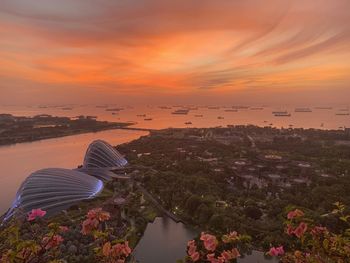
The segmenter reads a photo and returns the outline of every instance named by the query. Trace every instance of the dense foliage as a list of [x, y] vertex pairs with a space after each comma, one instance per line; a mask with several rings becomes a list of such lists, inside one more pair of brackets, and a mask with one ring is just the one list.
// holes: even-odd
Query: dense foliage
[[[131, 164], [137, 166], [142, 172], [139, 180], [159, 201], [165, 208], [180, 216], [185, 221], [200, 228], [219, 234], [223, 234], [233, 230], [252, 236], [256, 247], [266, 249], [273, 242], [284, 242], [282, 222], [287, 211], [296, 207], [308, 212], [311, 218], [333, 231], [338, 231], [342, 226], [333, 216], [325, 217], [319, 217], [331, 209], [334, 202], [339, 201], [350, 206], [350, 177], [348, 173], [350, 169], [350, 146], [338, 145], [337, 140], [350, 139], [343, 132], [333, 131], [302, 130], [282, 130], [247, 126], [233, 129], [222, 128], [208, 129], [187, 129], [180, 132], [173, 130], [166, 131], [162, 134], [155, 134], [119, 147], [120, 151], [125, 152]], [[270, 181], [266, 187], [244, 187], [244, 181], [238, 178], [233, 187], [227, 183], [235, 173], [231, 168], [233, 160], [244, 158], [253, 164], [259, 162], [258, 156], [263, 153], [273, 153], [283, 156], [292, 162], [297, 161], [310, 162], [314, 168], [307, 171], [308, 184], [294, 184], [287, 188], [282, 188]], [[228, 132], [243, 139], [228, 144], [224, 144], [214, 139], [205, 139], [206, 134], [211, 132], [216, 133], [218, 137]], [[300, 168], [291, 165], [280, 172], [285, 176], [299, 178]], [[256, 148], [252, 149], [250, 143], [243, 138], [247, 135], [272, 139], [268, 140], [256, 140]], [[267, 174], [272, 169], [272, 165], [264, 168]], [[202, 159], [218, 159], [212, 163]], [[228, 205], [220, 205], [216, 201], [223, 201]], [[323, 178], [322, 173], [331, 175]]]
[[[100, 207], [89, 211], [86, 216], [86, 219], [74, 229], [48, 221], [42, 218], [46, 213], [40, 209], [35, 209], [30, 212], [27, 217], [13, 219], [1, 233], [0, 238], [1, 242], [0, 249], [1, 254], [0, 262], [7, 263], [29, 263], [50, 262], [54, 263], [65, 262], [94, 262], [123, 263], [131, 253], [131, 249], [127, 241], [115, 239], [115, 231], [105, 223], [111, 219], [110, 213], [103, 211]], [[78, 248], [74, 245], [78, 238], [86, 241], [85, 246], [86, 254], [82, 251], [78, 257], [71, 257], [77, 252]], [[79, 228], [80, 232], [76, 232], [77, 228]], [[68, 242], [62, 242], [69, 240], [70, 246]]]

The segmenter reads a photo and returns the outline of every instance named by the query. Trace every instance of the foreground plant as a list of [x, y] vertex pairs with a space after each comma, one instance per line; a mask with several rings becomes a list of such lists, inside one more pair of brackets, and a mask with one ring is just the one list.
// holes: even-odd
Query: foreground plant
[[[57, 257], [57, 248], [64, 240], [61, 234], [69, 230], [68, 228], [54, 223], [48, 224], [47, 227], [40, 227], [45, 221], [41, 219], [47, 213], [40, 209], [33, 209], [28, 215], [27, 219], [13, 219], [9, 226], [1, 233], [1, 238], [4, 242], [0, 248], [1, 253], [0, 262], [49, 262]], [[28, 239], [21, 238], [20, 232], [24, 227], [27, 232]]]
[[234, 262], [241, 255], [237, 247], [247, 244], [250, 240], [249, 236], [241, 235], [234, 231], [228, 234], [224, 235], [220, 238], [210, 234], [202, 232], [199, 240], [192, 240], [188, 242], [187, 247], [187, 255], [186, 262], [202, 262], [219, 263], [223, 263]]
[[342, 263], [349, 262], [350, 256], [350, 215], [345, 214], [345, 206], [338, 202], [334, 204], [336, 208], [331, 213], [323, 216], [335, 215], [344, 223], [345, 227], [338, 233], [333, 233], [326, 227], [318, 225], [311, 219], [306, 217], [303, 211], [296, 209], [288, 213], [286, 223], [286, 229], [285, 231], [289, 237], [293, 239], [294, 245], [289, 251], [284, 254], [283, 247], [272, 247], [267, 254], [280, 257], [281, 261], [285, 263], [326, 263], [331, 262]]
[[[0, 234], [0, 263], [27, 263], [50, 262], [54, 263], [63, 262], [62, 258], [66, 255], [60, 251], [60, 245], [67, 240], [62, 236], [73, 236], [77, 233], [70, 233], [72, 230], [66, 226], [59, 225], [58, 223], [51, 223], [43, 217], [47, 214], [44, 210], [38, 209], [34, 209], [24, 217], [12, 219]], [[81, 224], [81, 231], [77, 234], [83, 236], [87, 237], [90, 243], [88, 247], [95, 255], [96, 262], [119, 263], [125, 263], [132, 251], [127, 241], [121, 240], [114, 240], [113, 229], [106, 227], [106, 221], [110, 220], [110, 214], [100, 208], [96, 208], [91, 210], [87, 213], [86, 218]]]
[[98, 262], [115, 263], [125, 263], [132, 251], [129, 246], [128, 241], [120, 240], [116, 240], [110, 241], [109, 238], [113, 231], [113, 229], [110, 229], [102, 224], [111, 219], [110, 218], [110, 214], [100, 208], [96, 208], [91, 210], [87, 213], [87, 217], [82, 223], [82, 229], [81, 233], [84, 235], [92, 235], [95, 239], [95, 246], [94, 250], [98, 258]]

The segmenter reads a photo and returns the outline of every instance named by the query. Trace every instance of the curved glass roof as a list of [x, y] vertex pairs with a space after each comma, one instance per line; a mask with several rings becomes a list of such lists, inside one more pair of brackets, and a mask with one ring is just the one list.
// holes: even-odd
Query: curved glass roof
[[24, 181], [17, 192], [15, 201], [5, 216], [5, 220], [11, 217], [15, 213], [18, 208], [22, 213], [27, 213], [34, 209], [40, 208], [46, 211], [48, 216], [49, 215], [67, 208], [73, 204], [82, 200], [93, 198], [96, 195], [103, 189], [103, 184], [101, 180], [84, 173], [74, 170], [58, 168], [50, 168], [37, 171], [33, 173], [28, 177]]
[[[91, 143], [87, 149], [82, 168], [72, 170], [59, 168], [52, 168], [40, 170], [33, 173], [28, 177], [24, 181], [17, 192], [16, 198], [13, 204], [5, 216], [5, 221], [18, 211], [27, 213], [34, 209], [40, 208], [46, 211], [47, 215], [51, 215], [68, 207], [77, 202], [94, 197], [103, 189], [103, 182], [100, 180], [107, 181], [112, 180], [112, 178], [119, 178], [118, 175], [114, 174], [111, 170], [125, 166], [128, 162], [118, 151], [105, 141], [97, 140]], [[130, 177], [124, 176], [120, 177], [127, 180]]]
[[121, 167], [126, 165], [127, 161], [118, 151], [105, 141], [101, 140], [96, 140], [91, 143], [88, 148], [85, 156], [83, 164], [83, 168], [104, 168]]

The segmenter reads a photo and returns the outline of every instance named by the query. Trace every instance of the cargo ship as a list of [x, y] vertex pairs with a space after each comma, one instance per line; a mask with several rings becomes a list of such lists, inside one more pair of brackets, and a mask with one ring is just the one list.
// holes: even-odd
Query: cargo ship
[[280, 112], [275, 112], [273, 113], [275, 117], [289, 117], [292, 115], [286, 111], [282, 111]]
[[113, 111], [111, 112], [115, 111], [114, 112], [123, 110], [123, 108], [108, 108], [110, 109], [106, 109], [106, 111]]
[[178, 110], [177, 110], [173, 112], [172, 113], [172, 114], [179, 115], [187, 115], [189, 111], [188, 109], [180, 109]]
[[297, 108], [296, 107], [295, 112], [311, 112], [313, 111], [309, 108]]

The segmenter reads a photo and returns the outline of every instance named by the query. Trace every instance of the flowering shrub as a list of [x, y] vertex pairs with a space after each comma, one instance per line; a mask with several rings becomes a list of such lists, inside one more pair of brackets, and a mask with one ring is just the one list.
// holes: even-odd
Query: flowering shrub
[[121, 241], [117, 240], [112, 242], [108, 241], [108, 237], [111, 233], [112, 229], [105, 228], [103, 231], [101, 223], [110, 220], [110, 214], [104, 211], [100, 208], [96, 208], [91, 210], [87, 214], [87, 218], [82, 223], [82, 229], [81, 233], [84, 235], [92, 234], [96, 240], [95, 239], [95, 243], [99, 245], [94, 249], [99, 259], [99, 262], [114, 263], [124, 263], [132, 251], [129, 246], [128, 241]]
[[118, 243], [112, 246], [110, 242], [105, 243], [102, 248], [102, 258], [104, 262], [113, 263], [124, 263], [126, 259], [131, 253], [132, 250], [129, 246], [128, 241], [127, 241], [123, 243]]
[[3, 251], [0, 258], [0, 262], [45, 262], [55, 258], [58, 246], [64, 241], [63, 237], [59, 234], [69, 230], [66, 226], [60, 226], [57, 224], [52, 223], [47, 226], [43, 232], [37, 220], [45, 215], [47, 213], [40, 209], [33, 209], [28, 215], [26, 219], [29, 224], [28, 228], [30, 239], [20, 239], [20, 227], [26, 222], [15, 222], [5, 229], [1, 235], [1, 237], [5, 237], [3, 246], [8, 248]]
[[94, 231], [95, 230], [97, 230], [100, 223], [107, 221], [110, 219], [110, 215], [108, 212], [102, 211], [102, 208], [97, 208], [90, 210], [87, 214], [87, 219], [83, 221], [82, 226], [82, 231], [81, 231], [83, 235], [87, 235]]
[[282, 246], [277, 247], [272, 247], [268, 253], [271, 256], [277, 256], [281, 257], [281, 261], [287, 263], [319, 263], [334, 262], [341, 263], [349, 262], [350, 256], [350, 232], [349, 223], [350, 215], [345, 215], [345, 206], [337, 202], [335, 204], [336, 208], [330, 214], [337, 215], [340, 220], [345, 223], [346, 228], [337, 234], [332, 232], [328, 229], [326, 227], [315, 224], [314, 221], [306, 217], [303, 211], [297, 209], [289, 212], [287, 215], [286, 226], [286, 234], [295, 240], [294, 245], [286, 254]]
[[[43, 218], [47, 212], [40, 209], [33, 209], [26, 217], [13, 219], [0, 234], [0, 263], [10, 263], [19, 262], [23, 263], [32, 262], [62, 262], [61, 258], [64, 256], [60, 251], [60, 246], [66, 241], [64, 236], [68, 236], [72, 230], [69, 227], [60, 225], [56, 223], [49, 223]], [[105, 222], [110, 219], [110, 214], [100, 208], [96, 208], [89, 211], [81, 225], [81, 233], [77, 232], [78, 235], [86, 236], [90, 242], [89, 247], [95, 255], [98, 262], [117, 263], [124, 263], [131, 253], [131, 249], [127, 241], [119, 240], [110, 240], [113, 236], [113, 230], [106, 227]], [[76, 236], [75, 232], [70, 236]], [[93, 239], [88, 237], [91, 235]]]
[[235, 231], [228, 234], [224, 235], [219, 239], [215, 236], [207, 233], [202, 232], [200, 237], [198, 241], [194, 240], [189, 241], [187, 245], [187, 251], [188, 257], [186, 258], [186, 262], [200, 262], [221, 263], [225, 263], [232, 262], [240, 256], [240, 253], [237, 246], [243, 245], [249, 242], [250, 238], [244, 235], [240, 235]]

